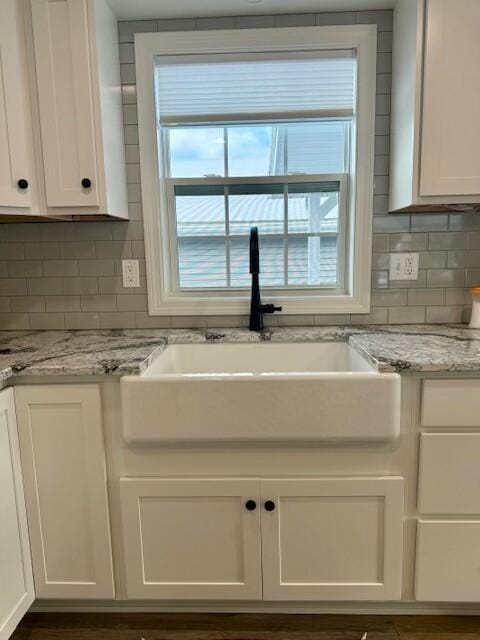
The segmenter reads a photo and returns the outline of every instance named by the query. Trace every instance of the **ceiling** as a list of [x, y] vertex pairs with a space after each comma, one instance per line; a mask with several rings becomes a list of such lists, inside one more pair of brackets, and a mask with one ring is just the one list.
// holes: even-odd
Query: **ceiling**
[[392, 8], [396, 0], [132, 0], [108, 0], [111, 6], [119, 20], [167, 19], [173, 18], [223, 16], [234, 15], [251, 15], [293, 13], [310, 13], [381, 9]]

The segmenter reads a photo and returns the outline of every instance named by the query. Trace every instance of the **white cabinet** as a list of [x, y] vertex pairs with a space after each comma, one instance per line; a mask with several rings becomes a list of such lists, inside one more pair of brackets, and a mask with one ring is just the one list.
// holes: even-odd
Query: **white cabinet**
[[419, 521], [417, 535], [416, 574], [416, 585], [415, 592], [417, 600], [429, 601], [464, 602], [480, 602], [480, 521]]
[[[32, 0], [31, 5], [41, 129], [47, 203], [48, 207], [87, 206], [99, 206], [99, 182], [97, 169], [96, 148], [95, 112], [92, 77], [92, 62], [90, 48], [90, 38], [86, 0]], [[90, 181], [90, 187], [84, 188], [81, 181]]]
[[480, 125], [478, 116], [480, 107], [480, 69], [478, 63], [480, 56], [480, 40], [478, 36], [478, 26], [480, 22], [480, 3], [476, 0], [426, 0], [423, 85], [422, 124], [419, 196], [453, 196], [480, 195]]
[[402, 584], [403, 508], [403, 478], [385, 478], [338, 478], [267, 480], [261, 482], [262, 503], [271, 500], [276, 508], [271, 511], [262, 510], [262, 535], [263, 597], [267, 600], [400, 600]]
[[117, 217], [127, 217], [127, 202], [119, 69], [117, 24], [114, 15], [105, 0], [30, 0], [42, 151], [47, 213], [72, 213], [72, 207], [75, 215], [108, 213]]
[[283, 600], [330, 600], [399, 599], [401, 595], [403, 520], [403, 479], [390, 478], [340, 478], [265, 480], [250, 478], [132, 479], [123, 477], [120, 483], [127, 594], [128, 598], [147, 599], [216, 599]]
[[423, 382], [420, 421], [421, 427], [418, 484], [418, 513], [415, 588], [416, 600], [440, 602], [480, 602], [480, 420], [479, 416], [480, 379], [431, 379]]
[[119, 218], [128, 218], [117, 21], [106, 0], [3, 0], [0, 28], [0, 214], [73, 217], [110, 215]]
[[261, 575], [260, 509], [248, 510], [245, 506], [249, 499], [259, 505], [259, 484], [256, 479], [154, 479], [122, 479], [120, 484], [124, 542], [127, 596], [134, 599], [238, 599], [259, 600], [262, 592]]
[[480, 433], [425, 433], [421, 434], [420, 451], [418, 505], [418, 510], [421, 514], [472, 515], [480, 515]]
[[11, 634], [34, 600], [34, 591], [23, 489], [14, 402], [13, 390], [7, 389], [0, 392], [0, 540], [0, 640], [6, 640]]
[[39, 598], [88, 599], [113, 598], [114, 592], [105, 463], [99, 388], [92, 385], [64, 386], [43, 386], [20, 386], [15, 391], [19, 432], [36, 593]]
[[9, 212], [13, 208], [19, 213], [29, 213], [32, 202], [31, 194], [33, 181], [31, 160], [32, 142], [31, 125], [29, 119], [27, 96], [26, 60], [25, 62], [23, 17], [17, 0], [2, 0], [0, 27], [0, 213]]
[[480, 3], [476, 0], [399, 0], [395, 8], [394, 21], [390, 186], [390, 210], [433, 210], [432, 205], [443, 205], [480, 203], [480, 122], [478, 117], [480, 84], [478, 25], [480, 21]]
[[422, 394], [421, 423], [424, 427], [480, 427], [480, 379], [441, 379], [437, 380], [427, 380], [423, 381]]

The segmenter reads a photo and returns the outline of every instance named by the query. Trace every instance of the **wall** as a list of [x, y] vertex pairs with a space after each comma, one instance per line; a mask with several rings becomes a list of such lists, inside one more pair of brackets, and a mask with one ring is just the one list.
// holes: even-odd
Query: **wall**
[[[0, 225], [0, 329], [58, 329], [237, 326], [246, 324], [247, 317], [148, 317], [147, 308], [138, 143], [135, 97], [135, 75], [133, 37], [134, 32], [322, 25], [333, 24], [376, 23], [378, 27], [377, 95], [372, 284], [372, 309], [370, 315], [300, 316], [276, 315], [265, 319], [271, 324], [315, 324], [459, 322], [468, 318], [469, 293], [465, 287], [480, 283], [480, 216], [476, 214], [439, 214], [387, 215], [392, 26], [392, 11], [369, 11], [317, 14], [208, 18], [129, 22], [121, 22], [119, 27], [127, 168], [129, 187], [130, 222], [30, 223]], [[420, 270], [418, 282], [388, 282], [388, 251], [414, 251], [420, 253]], [[142, 276], [140, 289], [122, 289], [120, 259], [125, 257], [139, 258]]]

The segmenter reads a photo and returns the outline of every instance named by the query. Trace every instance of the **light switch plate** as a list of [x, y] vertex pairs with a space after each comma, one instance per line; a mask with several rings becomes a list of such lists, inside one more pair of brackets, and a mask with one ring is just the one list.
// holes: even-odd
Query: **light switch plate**
[[140, 286], [139, 273], [139, 264], [138, 260], [122, 260], [122, 265], [123, 287], [126, 288], [135, 288]]
[[419, 258], [419, 253], [390, 253], [390, 280], [418, 280]]

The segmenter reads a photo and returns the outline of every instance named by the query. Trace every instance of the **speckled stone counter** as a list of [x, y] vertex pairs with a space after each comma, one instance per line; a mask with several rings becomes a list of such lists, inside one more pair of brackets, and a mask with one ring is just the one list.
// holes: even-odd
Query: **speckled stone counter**
[[199, 342], [215, 343], [224, 342], [293, 342], [348, 341], [381, 371], [396, 371], [402, 373], [449, 371], [480, 372], [480, 330], [470, 330], [464, 325], [404, 325], [382, 326], [354, 326], [271, 328], [259, 334], [243, 329], [172, 330], [125, 330], [0, 332], [0, 384], [18, 376], [87, 375], [118, 376], [141, 373], [148, 365], [168, 344]]

